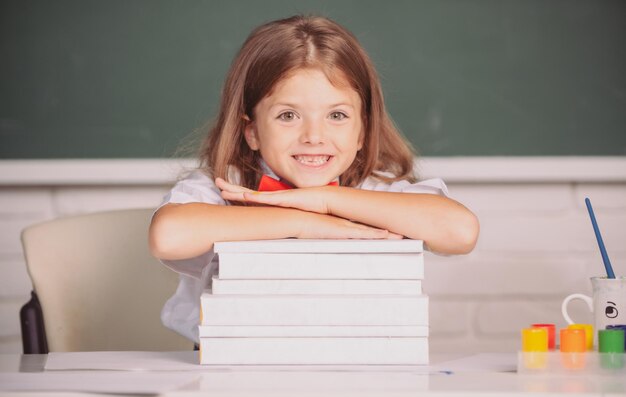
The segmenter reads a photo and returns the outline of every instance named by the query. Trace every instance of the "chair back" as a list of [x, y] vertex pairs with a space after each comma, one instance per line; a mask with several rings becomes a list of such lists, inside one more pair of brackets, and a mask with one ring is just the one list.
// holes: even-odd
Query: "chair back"
[[153, 209], [135, 209], [110, 211], [62, 218], [27, 227], [22, 233], [22, 242], [29, 275], [41, 305], [49, 351], [54, 352], [83, 351], [149, 351], [190, 350], [193, 346], [192, 342], [164, 327], [160, 320], [160, 312], [165, 300], [175, 292], [178, 281], [178, 275], [164, 266], [151, 256], [148, 245], [148, 229]]

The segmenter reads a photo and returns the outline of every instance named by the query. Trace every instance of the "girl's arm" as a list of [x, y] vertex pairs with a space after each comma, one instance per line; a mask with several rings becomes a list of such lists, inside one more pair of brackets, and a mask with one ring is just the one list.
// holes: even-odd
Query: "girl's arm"
[[373, 191], [344, 187], [323, 187], [296, 189], [276, 192], [252, 192], [238, 186], [229, 184], [219, 178], [216, 182], [222, 191], [222, 196], [229, 200], [237, 200], [299, 209], [337, 216], [383, 229], [414, 239], [423, 239], [429, 249], [435, 252], [447, 254], [462, 254], [470, 252], [475, 246], [479, 231], [479, 224], [475, 215], [460, 203], [448, 198], [431, 194], [405, 193]]
[[423, 240], [431, 251], [446, 254], [465, 254], [471, 252], [475, 246], [479, 231], [479, 223], [477, 217], [465, 207], [452, 199], [432, 194], [406, 193], [373, 191], [343, 187], [336, 189], [330, 188], [324, 188], [329, 214], [355, 220], [376, 227], [386, 229], [410, 238]]
[[214, 242], [265, 239], [274, 239], [294, 237], [301, 238], [332, 238], [336, 239], [353, 238], [373, 239], [402, 238], [393, 233], [363, 225], [330, 215], [315, 213], [292, 208], [250, 206], [246, 207], [218, 205], [202, 203], [174, 204], [170, 203], [160, 208], [155, 214], [150, 225], [149, 240], [152, 254], [160, 259], [171, 260], [185, 259], [198, 256], [210, 250]]

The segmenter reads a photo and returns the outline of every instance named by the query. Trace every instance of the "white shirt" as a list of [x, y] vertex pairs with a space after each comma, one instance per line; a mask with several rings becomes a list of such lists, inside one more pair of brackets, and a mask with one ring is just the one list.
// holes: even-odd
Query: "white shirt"
[[[175, 293], [165, 304], [162, 310], [161, 319], [164, 325], [191, 340], [199, 343], [198, 331], [200, 307], [200, 296], [204, 289], [210, 288], [213, 275], [217, 274], [218, 264], [218, 259], [212, 250], [202, 255], [194, 258], [182, 260], [162, 260], [161, 262], [173, 270], [179, 273], [179, 284]], [[213, 180], [201, 171], [197, 169], [184, 179], [178, 182], [164, 198], [159, 208], [167, 203], [186, 203], [197, 202], [221, 205], [228, 205], [221, 195]], [[447, 187], [441, 179], [431, 179], [412, 184], [406, 180], [390, 183], [386, 183], [372, 177], [367, 177], [357, 188], [374, 191], [413, 193], [428, 193], [449, 197]], [[274, 173], [264, 164], [261, 164], [268, 175], [278, 179]], [[237, 184], [238, 177], [229, 179]], [[381, 175], [392, 176], [382, 172]]]

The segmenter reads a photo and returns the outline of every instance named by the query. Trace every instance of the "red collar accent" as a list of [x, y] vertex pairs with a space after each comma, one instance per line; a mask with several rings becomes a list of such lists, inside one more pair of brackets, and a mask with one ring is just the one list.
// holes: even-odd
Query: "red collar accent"
[[[295, 188], [295, 187], [284, 182], [275, 179], [267, 175], [263, 175], [261, 179], [257, 191], [274, 191], [287, 190]], [[338, 186], [338, 181], [333, 181], [328, 184], [328, 186]]]

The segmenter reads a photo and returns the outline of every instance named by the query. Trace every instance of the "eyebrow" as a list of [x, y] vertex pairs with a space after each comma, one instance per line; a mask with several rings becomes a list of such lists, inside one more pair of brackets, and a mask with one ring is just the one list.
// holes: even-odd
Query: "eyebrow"
[[340, 103], [338, 103], [330, 105], [329, 107], [333, 108], [335, 107], [344, 106], [352, 108], [354, 108], [354, 106], [348, 103], [342, 102]]
[[[270, 109], [280, 106], [283, 106], [292, 108], [296, 108], [300, 107], [297, 104], [280, 102], [275, 104], [271, 105]], [[349, 107], [353, 109], [354, 109], [354, 106], [348, 103], [344, 102], [339, 102], [341, 103], [337, 103], [329, 105], [328, 108], [334, 108], [342, 106]]]
[[614, 306], [615, 306], [617, 305], [613, 302], [609, 301], [606, 302], [609, 303], [613, 305]]
[[279, 106], [283, 106], [288, 107], [295, 108], [298, 106], [295, 104], [289, 103], [285, 103], [279, 102], [281, 103], [276, 103], [272, 105], [271, 106], [270, 108], [278, 107]]

